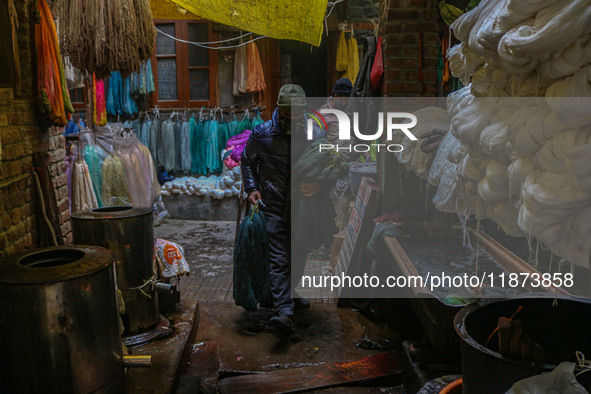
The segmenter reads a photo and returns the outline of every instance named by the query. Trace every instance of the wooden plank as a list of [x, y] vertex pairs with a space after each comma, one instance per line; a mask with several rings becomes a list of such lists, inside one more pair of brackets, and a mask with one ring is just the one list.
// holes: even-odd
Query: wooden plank
[[263, 373], [245, 375], [223, 379], [219, 383], [220, 393], [226, 393], [240, 392], [245, 393], [287, 393], [338, 386], [349, 383], [364, 381], [400, 374], [400, 364], [398, 355], [393, 353], [382, 353], [366, 357], [352, 361], [322, 364], [315, 366], [296, 368]]
[[[340, 276], [344, 274], [352, 276], [363, 272], [364, 268], [370, 269], [364, 266], [364, 257], [367, 246], [372, 234], [374, 226], [373, 220], [377, 214], [380, 202], [381, 190], [372, 178], [364, 177], [361, 182], [353, 208], [335, 269], [335, 275]], [[343, 305], [341, 299], [350, 298], [350, 289], [339, 288], [338, 290], [339, 306]]]

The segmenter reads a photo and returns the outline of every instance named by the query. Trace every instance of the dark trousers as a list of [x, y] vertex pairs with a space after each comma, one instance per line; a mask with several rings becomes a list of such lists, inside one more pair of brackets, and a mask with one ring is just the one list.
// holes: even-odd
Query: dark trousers
[[291, 280], [293, 275], [294, 280], [299, 281], [304, 271], [307, 253], [308, 252], [303, 250], [293, 251], [293, 263], [292, 265], [291, 234], [288, 224], [283, 217], [271, 212], [265, 212], [270, 261], [270, 273], [271, 289], [273, 300], [273, 305], [277, 314], [294, 315], [294, 305], [292, 297]]

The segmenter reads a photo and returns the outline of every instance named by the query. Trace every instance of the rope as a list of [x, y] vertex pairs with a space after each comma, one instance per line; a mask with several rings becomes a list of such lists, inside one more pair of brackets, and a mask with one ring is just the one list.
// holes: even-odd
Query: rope
[[47, 215], [45, 205], [45, 201], [38, 175], [32, 168], [31, 170], [35, 179], [36, 189], [37, 189], [40, 201], [40, 206], [43, 220], [47, 226], [52, 241], [55, 246], [59, 246], [58, 245], [57, 239], [51, 223]]
[[[240, 44], [227, 46], [222, 46], [212, 47], [203, 44], [210, 44], [208, 43], [214, 44], [218, 42], [207, 42], [203, 43], [199, 42], [195, 42], [179, 39], [171, 35], [166, 33], [154, 26], [154, 28], [157, 32], [166, 36], [176, 41], [189, 44], [208, 49], [215, 49], [217, 50], [222, 49], [226, 49], [237, 48], [245, 45], [251, 42], [253, 42], [262, 38], [267, 38], [267, 36], [260, 36]], [[227, 40], [217, 41], [220, 42], [231, 41], [245, 36], [252, 33], [246, 33], [245, 35], [235, 38]]]
[[138, 290], [145, 296], [151, 299], [151, 295], [147, 293], [143, 290], [146, 286], [155, 284], [156, 282], [157, 284], [157, 278], [154, 276], [153, 276], [141, 285], [136, 287], [128, 288], [128, 290]]

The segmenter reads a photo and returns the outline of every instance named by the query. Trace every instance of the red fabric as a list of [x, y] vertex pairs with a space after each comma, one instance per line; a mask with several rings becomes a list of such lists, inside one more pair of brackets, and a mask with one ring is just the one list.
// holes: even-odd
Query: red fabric
[[375, 91], [379, 90], [382, 82], [384, 71], [383, 63], [382, 46], [382, 37], [378, 37], [376, 53], [371, 71], [370, 77], [371, 89]]

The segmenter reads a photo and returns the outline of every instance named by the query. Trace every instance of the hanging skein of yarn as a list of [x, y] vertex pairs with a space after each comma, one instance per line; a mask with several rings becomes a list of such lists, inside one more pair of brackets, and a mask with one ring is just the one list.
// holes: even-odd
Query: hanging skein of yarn
[[93, 102], [94, 116], [94, 124], [100, 126], [104, 126], [107, 122], [106, 100], [105, 99], [104, 83], [103, 80], [97, 80], [93, 73], [93, 94], [94, 98]]
[[539, 10], [530, 24], [523, 25], [506, 33], [501, 39], [498, 47], [500, 56], [505, 60], [517, 64], [524, 63], [529, 60], [547, 61], [551, 54], [571, 45], [576, 39], [591, 32], [591, 8], [586, 0], [565, 1], [561, 0], [553, 3]]
[[560, 80], [549, 86], [546, 92], [547, 102], [551, 109], [557, 113], [557, 119], [563, 124], [569, 127], [580, 127], [590, 124], [591, 120], [589, 116], [589, 108], [591, 93], [591, 65], [587, 65], [572, 76]]
[[570, 152], [567, 156], [566, 160], [566, 164], [576, 177], [578, 185], [582, 190], [591, 191], [591, 160], [588, 159], [591, 157], [591, 141], [588, 141], [585, 145], [578, 147]]
[[587, 35], [579, 38], [572, 44], [566, 48], [560, 53], [555, 54], [545, 63], [540, 66], [540, 73], [542, 77], [554, 80], [557, 80], [572, 75], [585, 65], [591, 63], [591, 35]]
[[341, 30], [337, 46], [336, 59], [335, 66], [335, 70], [339, 72], [343, 72], [347, 70], [349, 60], [348, 53], [348, 44], [346, 39], [344, 30]]
[[359, 50], [357, 41], [352, 32], [350, 37], [347, 43], [348, 47], [348, 63], [345, 78], [347, 78], [354, 84], [360, 69], [359, 54]]
[[[400, 144], [405, 148], [400, 152], [395, 155], [399, 162], [404, 165], [407, 170], [415, 172], [420, 178], [427, 179], [429, 176], [429, 172], [435, 155], [431, 152], [427, 153], [421, 149], [421, 142], [424, 140], [412, 140], [401, 133], [391, 142]], [[438, 107], [427, 107], [413, 112], [417, 119], [417, 124], [413, 129], [413, 133], [417, 136], [421, 136], [436, 129], [445, 131], [449, 129], [450, 121], [447, 111]]]
[[[239, 96], [247, 92], [247, 62], [246, 45], [241, 45], [236, 48], [234, 60], [233, 96]], [[242, 40], [240, 40], [240, 44], [242, 44]]]
[[91, 74], [95, 71], [97, 78], [107, 77], [111, 71], [119, 70], [124, 78], [134, 71], [139, 71], [141, 62], [150, 59], [153, 52], [155, 37], [153, 26], [151, 7], [149, 0], [120, 0], [116, 1], [100, 0], [89, 1], [79, 0], [60, 0], [56, 5], [56, 13], [60, 21], [65, 21], [61, 24], [60, 37], [61, 46], [73, 65], [81, 71], [86, 71]]
[[257, 92], [262, 92], [266, 87], [265, 79], [258, 48], [255, 42], [250, 41], [246, 46], [247, 80], [246, 91], [250, 93]]
[[447, 159], [448, 153], [458, 148], [455, 147], [461, 147], [460, 141], [451, 133], [447, 133], [442, 139], [432, 164], [429, 172], [428, 181], [431, 186], [438, 186], [444, 173], [453, 170], [453, 163]]

